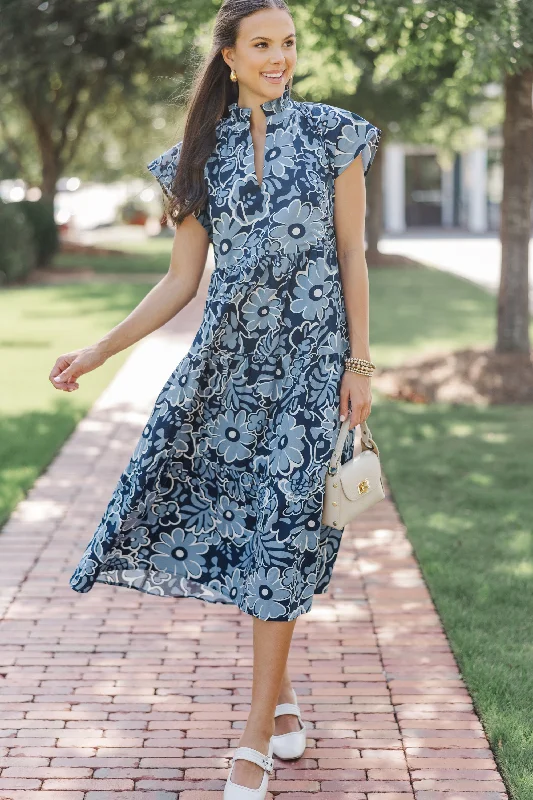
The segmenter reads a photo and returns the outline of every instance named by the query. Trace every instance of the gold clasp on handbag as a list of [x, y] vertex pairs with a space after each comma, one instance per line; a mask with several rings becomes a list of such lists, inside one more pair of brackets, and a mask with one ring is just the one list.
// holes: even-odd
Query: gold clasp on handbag
[[358, 490], [359, 494], [361, 494], [365, 493], [370, 490], [368, 489], [370, 488], [369, 481], [365, 479], [359, 483], [358, 486]]

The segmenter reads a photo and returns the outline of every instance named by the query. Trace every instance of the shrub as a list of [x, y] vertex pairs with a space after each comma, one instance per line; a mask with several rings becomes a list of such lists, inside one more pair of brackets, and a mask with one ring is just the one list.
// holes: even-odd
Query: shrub
[[47, 200], [41, 199], [37, 201], [32, 201], [24, 200], [18, 203], [26, 218], [28, 224], [31, 228], [33, 232], [36, 251], [36, 263], [37, 267], [44, 267], [48, 265], [53, 257], [59, 250], [59, 239], [58, 230], [55, 222], [53, 204]]
[[28, 235], [28, 224], [25, 214], [20, 208], [20, 203], [6, 203], [0, 200], [0, 264], [0, 283], [9, 283], [23, 278], [31, 272], [36, 266], [36, 255], [33, 234]]

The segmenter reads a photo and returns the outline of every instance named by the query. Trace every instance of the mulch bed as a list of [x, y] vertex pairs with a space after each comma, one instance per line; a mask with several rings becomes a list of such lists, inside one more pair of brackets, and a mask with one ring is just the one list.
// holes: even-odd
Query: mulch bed
[[96, 277], [96, 271], [90, 268], [68, 268], [56, 267], [51, 269], [41, 268], [35, 270], [23, 279], [17, 283], [24, 285], [65, 283], [67, 281], [90, 281]]
[[[124, 280], [125, 276], [100, 274], [90, 267], [66, 267], [37, 268], [21, 280], [13, 282], [13, 285], [44, 284], [59, 284], [67, 281], [82, 282], [88, 282], [95, 278], [102, 280]], [[103, 256], [127, 256], [132, 254], [124, 251], [79, 243], [71, 241], [62, 240], [60, 244], [60, 253], [65, 254]]]
[[60, 253], [93, 255], [104, 256], [120, 256], [131, 255], [128, 253], [115, 248], [113, 249], [105, 248], [98, 246], [77, 243], [72, 241], [62, 240], [60, 247]]
[[467, 348], [467, 349], [421, 357], [396, 367], [376, 369], [372, 381], [378, 390], [391, 399], [398, 399], [425, 404], [439, 402], [456, 404], [489, 405], [524, 404], [533, 403], [533, 362], [531, 353], [498, 353], [488, 348]]

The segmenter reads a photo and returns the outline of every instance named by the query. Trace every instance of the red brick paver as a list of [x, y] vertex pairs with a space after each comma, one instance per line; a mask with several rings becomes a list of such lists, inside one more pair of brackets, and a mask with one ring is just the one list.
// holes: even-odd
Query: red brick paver
[[[97, 584], [87, 595], [75, 594], [67, 582], [101, 516], [116, 481], [129, 458], [159, 390], [192, 341], [199, 324], [210, 274], [207, 270], [196, 302], [169, 324], [138, 344], [122, 369], [3, 528], [0, 543], [0, 800], [147, 800], [219, 800], [231, 757], [247, 715], [251, 687], [252, 619], [235, 608], [189, 599], [156, 598], [134, 590]], [[276, 762], [268, 797], [291, 800], [425, 800], [506, 800], [505, 788], [387, 487], [387, 498], [346, 528], [329, 594], [315, 598], [312, 612], [297, 620], [289, 663], [308, 730], [308, 749], [300, 762]]]

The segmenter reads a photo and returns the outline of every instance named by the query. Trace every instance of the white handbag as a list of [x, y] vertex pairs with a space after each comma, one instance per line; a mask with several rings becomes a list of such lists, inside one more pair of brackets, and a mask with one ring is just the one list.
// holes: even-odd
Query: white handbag
[[350, 416], [342, 424], [326, 475], [322, 520], [323, 524], [340, 530], [363, 511], [369, 508], [385, 497], [378, 450], [366, 421], [360, 422], [362, 451], [342, 465], [340, 461], [345, 441], [349, 431]]

